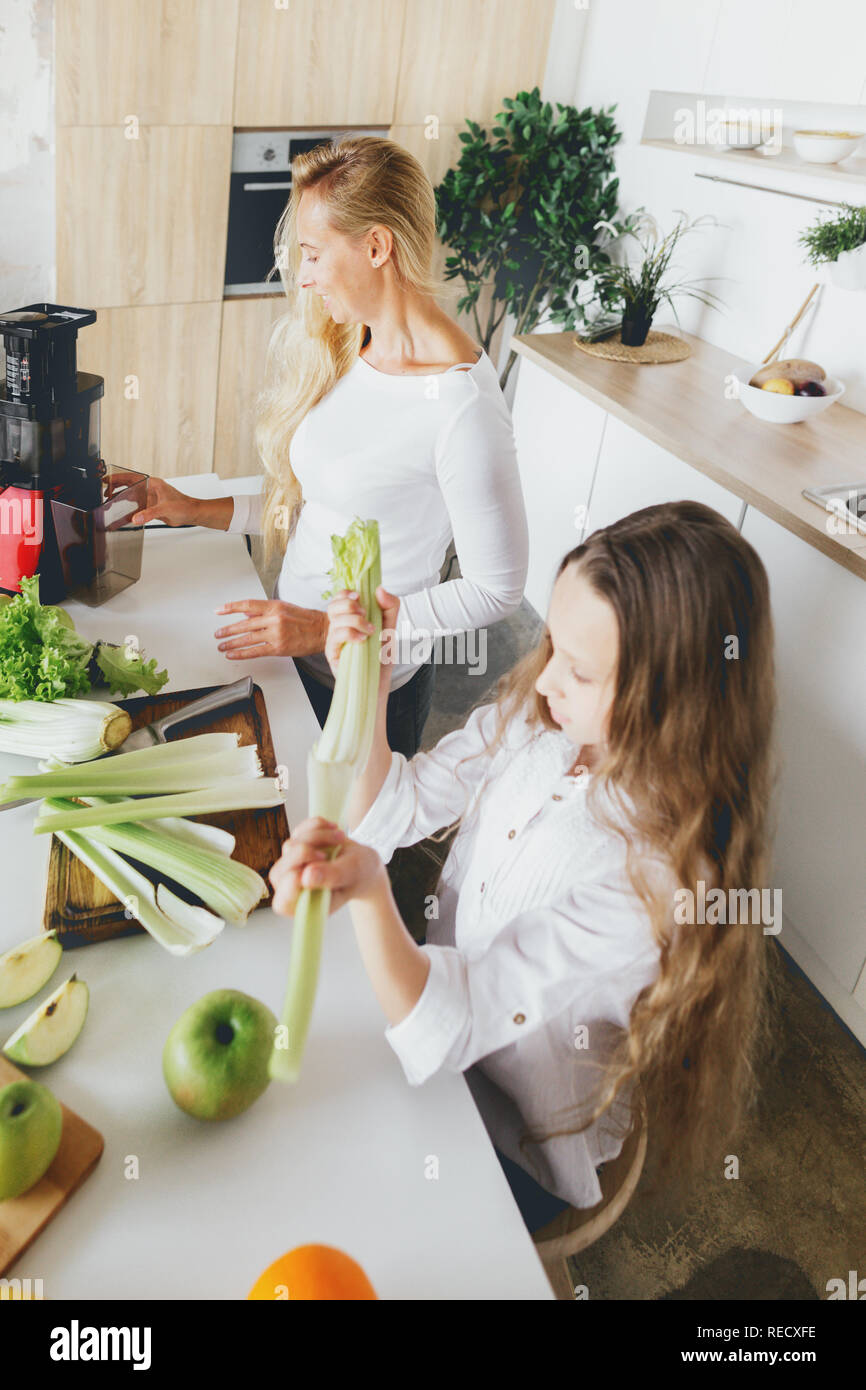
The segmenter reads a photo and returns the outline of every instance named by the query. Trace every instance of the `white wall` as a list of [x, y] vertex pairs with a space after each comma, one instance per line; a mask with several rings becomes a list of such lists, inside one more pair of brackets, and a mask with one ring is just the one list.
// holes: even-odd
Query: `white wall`
[[53, 300], [55, 291], [55, 172], [53, 26], [54, 0], [0, 0], [0, 310], [10, 310], [35, 301]]
[[[822, 210], [817, 203], [697, 179], [698, 170], [749, 182], [773, 183], [794, 192], [859, 203], [866, 202], [866, 188], [792, 172], [788, 174], [732, 163], [730, 169], [699, 155], [639, 146], [650, 89], [774, 98], [773, 106], [796, 100], [866, 103], [866, 7], [861, 0], [822, 0], [818, 6], [794, 0], [589, 0], [582, 42], [576, 55], [570, 100], [579, 107], [617, 104], [616, 118], [623, 132], [616, 158], [622, 208], [646, 207], [668, 231], [681, 208], [691, 216], [708, 213], [725, 225], [697, 231], [683, 246], [678, 265], [690, 274], [728, 277], [710, 286], [725, 300], [723, 311], [710, 311], [685, 299], [676, 305], [683, 328], [743, 357], [758, 361], [769, 351], [819, 275], [803, 262], [797, 236]], [[788, 345], [789, 354], [810, 357], [847, 383], [846, 404], [866, 412], [866, 296], [824, 285]]]

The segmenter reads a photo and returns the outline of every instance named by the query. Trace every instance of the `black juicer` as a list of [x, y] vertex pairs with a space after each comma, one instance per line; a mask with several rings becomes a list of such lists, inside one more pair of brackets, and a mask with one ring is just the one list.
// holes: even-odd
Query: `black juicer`
[[105, 499], [106, 466], [100, 457], [100, 400], [104, 393], [104, 378], [77, 370], [76, 340], [79, 329], [96, 321], [96, 312], [39, 302], [0, 315], [0, 326], [6, 358], [5, 384], [0, 380], [0, 592], [19, 594], [21, 579], [38, 573], [42, 603], [54, 603], [93, 580], [99, 568], [98, 527], [80, 519], [100, 510]]

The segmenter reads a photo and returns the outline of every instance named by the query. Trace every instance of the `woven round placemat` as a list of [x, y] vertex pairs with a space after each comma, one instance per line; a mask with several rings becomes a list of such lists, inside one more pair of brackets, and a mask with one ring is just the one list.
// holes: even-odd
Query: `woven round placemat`
[[651, 329], [645, 343], [639, 346], [624, 345], [617, 336], [606, 339], [593, 341], [584, 340], [575, 334], [574, 341], [581, 350], [591, 355], [615, 361], [656, 364], [684, 360], [690, 356], [691, 350], [686, 341], [674, 335]]

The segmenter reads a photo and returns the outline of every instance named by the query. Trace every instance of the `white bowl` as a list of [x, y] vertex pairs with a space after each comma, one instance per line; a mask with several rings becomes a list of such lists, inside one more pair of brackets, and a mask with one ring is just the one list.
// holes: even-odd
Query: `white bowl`
[[760, 368], [756, 367], [746, 371], [734, 373], [738, 388], [738, 398], [749, 412], [758, 418], [773, 423], [797, 423], [820, 414], [844, 394], [845, 385], [837, 379], [828, 376], [823, 383], [827, 394], [817, 397], [780, 394], [749, 385], [749, 378]]
[[805, 131], [798, 131], [793, 133], [793, 142], [796, 153], [803, 161], [824, 164], [837, 162], [851, 155], [856, 149], [863, 137], [863, 133], [852, 133]]
[[764, 125], [743, 123], [734, 120], [723, 123], [722, 128], [724, 132], [722, 139], [722, 147], [731, 150], [753, 150], [768, 142], [773, 137], [773, 129]]

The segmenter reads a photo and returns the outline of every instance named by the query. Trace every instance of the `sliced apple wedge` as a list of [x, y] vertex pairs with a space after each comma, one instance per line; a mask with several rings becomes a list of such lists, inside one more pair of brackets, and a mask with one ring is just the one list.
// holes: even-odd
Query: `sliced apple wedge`
[[79, 1035], [87, 1014], [89, 1002], [89, 988], [73, 975], [41, 1004], [10, 1037], [3, 1048], [5, 1055], [14, 1061], [26, 1065], [39, 1066], [51, 1064], [65, 1054]]
[[12, 1007], [29, 999], [45, 985], [58, 966], [62, 953], [62, 947], [56, 939], [56, 933], [52, 931], [29, 939], [0, 956], [0, 1008]]

